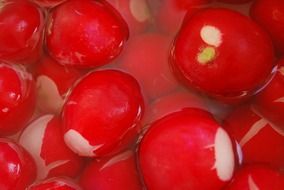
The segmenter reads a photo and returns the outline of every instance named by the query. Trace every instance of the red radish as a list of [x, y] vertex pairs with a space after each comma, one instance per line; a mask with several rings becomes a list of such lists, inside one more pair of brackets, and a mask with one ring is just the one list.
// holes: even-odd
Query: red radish
[[249, 165], [251, 166], [246, 166], [237, 172], [232, 181], [225, 189], [226, 190], [283, 190], [284, 188], [284, 175], [279, 172], [264, 165]]
[[187, 12], [187, 15], [192, 14], [199, 9], [203, 5], [207, 4], [213, 0], [166, 0], [160, 1], [162, 0], [158, 1], [152, 1], [151, 4], [152, 12], [153, 12], [156, 23], [155, 23], [159, 30], [172, 35], [175, 35], [182, 24], [185, 15]]
[[182, 108], [191, 107], [198, 108], [206, 110], [208, 110], [205, 100], [201, 97], [194, 93], [181, 90], [178, 90], [161, 97], [156, 99], [152, 102], [151, 102], [149, 106], [146, 110], [145, 112], [145, 116], [143, 118], [143, 123], [147, 125], [169, 114], [184, 109]]
[[35, 108], [35, 86], [34, 82], [33, 77], [23, 66], [19, 65], [11, 65], [0, 62], [0, 136], [7, 135], [11, 135], [16, 133], [22, 129], [32, 116]]
[[139, 85], [133, 77], [127, 74], [117, 70], [102, 70], [100, 71], [94, 71], [85, 76], [73, 89], [66, 101], [63, 110], [62, 116], [65, 142], [73, 151], [82, 156], [99, 157], [115, 153], [127, 147], [135, 138], [140, 129], [140, 122], [143, 112], [143, 97], [142, 97]]
[[225, 120], [224, 125], [229, 134], [239, 142], [243, 151], [243, 159], [244, 163], [260, 163], [269, 164], [275, 167], [284, 168], [284, 130], [282, 131], [272, 124], [265, 118], [261, 116], [250, 106], [242, 106], [233, 111]]
[[218, 1], [226, 3], [234, 4], [238, 4], [247, 3], [252, 1], [254, 0], [216, 0]]
[[233, 145], [231, 139], [215, 120], [211, 114], [199, 109], [189, 108], [166, 116], [152, 124], [140, 143], [139, 152], [139, 157], [141, 172], [148, 190], [164, 190], [181, 189], [194, 190], [198, 189], [207, 190], [218, 190], [224, 186], [231, 178], [234, 172], [235, 164]]
[[31, 0], [33, 1], [42, 7], [47, 7], [47, 8], [56, 6], [64, 2], [65, 1], [67, 0]]
[[48, 19], [46, 34], [46, 45], [51, 56], [56, 60], [63, 65], [70, 65], [80, 67], [97, 67], [108, 63], [119, 55], [128, 37], [128, 29], [126, 23], [115, 9], [105, 1], [84, 0], [84, 1], [70, 0], [53, 9]]
[[268, 35], [256, 24], [246, 17], [237, 12], [221, 8], [208, 8], [195, 14], [185, 23], [176, 38], [172, 52], [172, 65], [179, 78], [189, 86], [200, 90], [216, 98], [224, 101], [231, 102], [246, 98], [256, 93], [264, 84], [270, 76], [273, 68], [274, 56], [273, 47]]
[[151, 13], [148, 4], [147, 0], [108, 0], [109, 3], [118, 10], [125, 20], [128, 25], [130, 31], [130, 35], [133, 35], [145, 31], [151, 20]]
[[42, 59], [38, 64], [36, 69], [37, 97], [37, 106], [41, 112], [46, 113], [58, 113], [60, 112], [64, 102], [64, 99], [68, 91], [75, 81], [83, 74], [74, 68], [64, 66], [60, 65], [54, 60], [47, 56], [42, 58]]
[[71, 179], [60, 177], [54, 177], [56, 178], [51, 178], [46, 180], [35, 183], [26, 189], [29, 190], [82, 190], [82, 188], [73, 181]]
[[138, 81], [141, 85], [146, 95], [151, 99], [161, 96], [170, 92], [177, 88], [177, 83], [169, 67], [168, 60], [168, 55], [171, 43], [171, 39], [167, 36], [157, 33], [145, 33], [147, 34], [138, 35], [133, 38], [129, 42], [125, 50], [122, 55], [121, 60], [122, 64], [121, 65], [122, 69], [128, 72], [134, 76]]
[[81, 169], [82, 163], [82, 159], [71, 151], [65, 144], [63, 139], [63, 135], [61, 131], [61, 125], [60, 120], [56, 117], [52, 115], [44, 115], [35, 120], [24, 130], [19, 139], [19, 143], [30, 153], [36, 162], [37, 168], [37, 179], [44, 179], [47, 177], [62, 176], [62, 175], [66, 176], [75, 177]]
[[104, 158], [99, 160], [95, 160], [88, 164], [80, 179], [80, 183], [84, 190], [123, 190], [127, 189], [132, 190], [143, 190], [136, 167], [136, 161], [135, 156], [133, 152], [129, 150], [129, 151], [124, 152], [110, 158]]
[[39, 59], [41, 52], [42, 38], [42, 34], [44, 22], [44, 16], [40, 8], [33, 4], [28, 1], [6, 0], [2, 0], [1, 2], [0, 21], [1, 25], [0, 30], [0, 60], [4, 60], [8, 62], [15, 62], [19, 63], [26, 64], [30, 63]]
[[277, 70], [272, 80], [256, 97], [254, 103], [254, 105], [258, 111], [262, 114], [268, 119], [280, 127], [284, 130], [284, 119], [283, 121], [284, 115], [284, 63], [284, 59], [280, 60], [279, 61]]
[[21, 190], [26, 188], [30, 184], [34, 181], [36, 174], [36, 169], [34, 161], [28, 153], [20, 146], [14, 142], [4, 138], [0, 138], [0, 190]]
[[252, 6], [251, 9], [251, 15], [254, 19], [257, 22], [262, 26], [269, 32], [278, 51], [283, 55], [284, 53], [284, 31], [283, 33], [284, 27], [284, 1], [278, 0], [256, 0]]

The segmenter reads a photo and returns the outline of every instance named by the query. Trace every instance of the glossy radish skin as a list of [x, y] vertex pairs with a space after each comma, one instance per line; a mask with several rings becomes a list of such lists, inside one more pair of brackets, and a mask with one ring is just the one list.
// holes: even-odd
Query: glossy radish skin
[[236, 12], [227, 9], [217, 8], [209, 8], [199, 12], [190, 18], [183, 26], [176, 38], [172, 51], [172, 65], [177, 75], [188, 87], [192, 87], [200, 90], [218, 99], [229, 102], [235, 99], [242, 99], [251, 95], [261, 88], [269, 77], [273, 68], [274, 54], [272, 44], [266, 32], [248, 18]]
[[229, 185], [223, 190], [264, 190], [268, 189], [271, 190], [282, 190], [284, 187], [284, 178], [283, 174], [282, 174], [276, 170], [275, 170], [264, 165], [248, 165], [237, 171], [233, 179]]
[[284, 168], [284, 130], [281, 131], [280, 129], [258, 113], [253, 107], [249, 106], [242, 106], [231, 112], [225, 120], [224, 126], [230, 135], [238, 141], [242, 149], [243, 153], [243, 162], [248, 164], [255, 163], [259, 163], [268, 164], [274, 167], [280, 168]]
[[72, 180], [68, 178], [59, 177], [55, 177], [46, 180], [37, 182], [33, 184], [29, 187], [28, 186], [27, 190], [45, 190], [49, 189], [56, 190], [81, 190], [83, 189]]
[[41, 53], [42, 37], [44, 21], [44, 17], [41, 9], [34, 4], [27, 1], [5, 0], [1, 1], [0, 20], [1, 25], [0, 30], [0, 60], [2, 60], [15, 63], [28, 64], [35, 61], [40, 57]]
[[111, 154], [126, 148], [135, 138], [140, 129], [140, 121], [144, 110], [143, 99], [139, 85], [133, 77], [123, 72], [116, 70], [103, 70], [99, 71], [94, 71], [85, 76], [73, 89], [66, 102], [63, 108], [62, 118], [63, 122], [64, 138], [66, 143], [73, 151], [82, 156], [99, 157]]
[[141, 172], [147, 189], [152, 190], [160, 190], [181, 189], [194, 190], [198, 189], [209, 190], [219, 190], [230, 180], [233, 174], [235, 165], [233, 146], [229, 136], [220, 126], [208, 112], [198, 109], [188, 108], [181, 111], [170, 114], [153, 123], [142, 139], [139, 148], [139, 160]]
[[253, 1], [254, 0], [217, 0], [217, 1], [225, 3], [235, 4], [239, 4], [246, 3]]
[[284, 2], [280, 0], [268, 0], [270, 1], [262, 0], [256, 0], [253, 4], [251, 8], [251, 15], [253, 19], [257, 22], [269, 32], [278, 51], [282, 56], [284, 53], [284, 32], [283, 34], [284, 26]]
[[54, 9], [49, 16], [46, 31], [46, 44], [50, 55], [62, 65], [67, 65], [87, 68], [90, 67], [95, 67], [104, 65], [108, 63], [119, 55], [128, 37], [128, 28], [125, 22], [117, 11], [105, 1], [84, 0], [86, 1], [69, 0]]
[[66, 176], [75, 177], [79, 172], [81, 168], [83, 161], [80, 157], [71, 151], [65, 144], [63, 139], [63, 135], [61, 131], [61, 124], [59, 119], [53, 115], [43, 115], [28, 125], [21, 135], [19, 139], [19, 143], [30, 153], [36, 162], [37, 168], [37, 179], [40, 180], [44, 179], [48, 177], [61, 176]]
[[14, 142], [8, 139], [0, 138], [0, 175], [0, 190], [8, 190], [25, 189], [28, 185], [32, 183], [36, 176], [36, 169], [34, 161], [27, 151], [20, 146]]
[[36, 68], [36, 75], [37, 97], [37, 106], [39, 110], [43, 113], [53, 113], [57, 114], [60, 113], [67, 93], [77, 79], [79, 79], [83, 74], [76, 69], [75, 68], [63, 66], [59, 64], [54, 60], [48, 56], [44, 56], [38, 64]]
[[64, 2], [65, 1], [67, 0], [31, 0], [33, 1], [39, 5], [39, 6], [48, 8], [56, 6]]
[[26, 71], [24, 67], [20, 65], [12, 65], [0, 62], [0, 136], [12, 135], [23, 129], [32, 116], [35, 108], [35, 86], [32, 74]]
[[147, 0], [108, 0], [109, 3], [118, 10], [125, 20], [128, 25], [130, 33], [130, 36], [132, 36], [139, 33], [144, 32], [149, 25], [151, 20], [151, 14], [149, 6]]
[[125, 190], [125, 188], [133, 190], [141, 190], [143, 189], [140, 181], [138, 173], [136, 167], [136, 160], [134, 152], [129, 150], [112, 157], [108, 158], [104, 158], [99, 160], [95, 160], [89, 163], [86, 167], [80, 179], [80, 183], [84, 190], [114, 190], [112, 189], [121, 190]]
[[171, 40], [168, 36], [157, 33], [145, 33], [147, 34], [138, 35], [132, 38], [127, 45], [125, 50], [121, 56], [121, 68], [128, 72], [136, 78], [141, 85], [146, 96], [150, 99], [164, 95], [176, 89], [178, 84], [175, 80], [174, 76], [171, 71], [169, 65], [168, 60], [168, 56], [170, 48]]
[[259, 112], [272, 122], [274, 123], [284, 130], [284, 120], [283, 122], [284, 114], [284, 63], [284, 59], [280, 59], [278, 63], [278, 67], [276, 72], [275, 75], [270, 83], [266, 86], [264, 90], [259, 93], [256, 97], [254, 103], [254, 105]]

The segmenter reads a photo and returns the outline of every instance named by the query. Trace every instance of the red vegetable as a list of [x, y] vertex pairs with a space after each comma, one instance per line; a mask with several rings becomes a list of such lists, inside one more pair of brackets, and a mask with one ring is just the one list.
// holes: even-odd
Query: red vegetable
[[136, 161], [134, 153], [129, 150], [112, 157], [108, 158], [109, 157], [98, 160], [95, 160], [88, 164], [82, 175], [80, 179], [80, 183], [84, 190], [125, 190], [125, 188], [132, 190], [143, 190], [142, 186], [136, 167]]
[[28, 64], [35, 61], [40, 58], [42, 47], [42, 37], [44, 22], [44, 16], [40, 8], [34, 4], [27, 1], [5, 0], [1, 2], [0, 21], [1, 25], [0, 30], [0, 60], [4, 60], [8, 62], [15, 62], [24, 64]]
[[191, 108], [170, 114], [152, 124], [140, 143], [139, 150], [139, 160], [141, 172], [147, 189], [152, 190], [164, 190], [181, 189], [194, 190], [198, 189], [207, 190], [219, 190], [230, 180], [233, 174], [235, 165], [233, 146], [230, 138], [226, 132], [220, 126], [208, 112], [202, 110]]
[[126, 23], [115, 9], [105, 1], [83, 0], [85, 1], [69, 0], [59, 6], [54, 8], [49, 17], [48, 20], [46, 32], [46, 44], [50, 55], [62, 65], [71, 65], [81, 67], [97, 67], [108, 63], [119, 55], [128, 36], [128, 29]]
[[112, 70], [93, 71], [78, 82], [80, 83], [75, 86], [67, 99], [63, 109], [62, 118], [63, 122], [64, 138], [66, 143], [73, 151], [82, 156], [96, 157], [100, 157], [115, 153], [124, 149], [132, 143], [140, 129], [140, 122], [144, 109], [143, 100], [138, 83], [133, 77], [120, 71]]
[[262, 26], [269, 32], [278, 51], [283, 55], [284, 53], [284, 5], [284, 1], [278, 0], [256, 0], [252, 6], [251, 9], [251, 15], [254, 19], [257, 22]]
[[9, 140], [10, 139], [0, 138], [0, 175], [0, 190], [16, 190], [25, 189], [28, 185], [32, 183], [36, 176], [36, 169], [35, 164], [33, 160], [26, 150], [17, 144]]
[[32, 116], [35, 108], [35, 86], [32, 74], [26, 71], [24, 67], [20, 65], [11, 65], [0, 62], [0, 136], [7, 135], [11, 135], [16, 133], [23, 129]]
[[221, 100], [229, 102], [249, 97], [262, 87], [272, 72], [274, 57], [273, 47], [268, 35], [256, 24], [246, 17], [236, 12], [227, 9], [217, 8], [208, 8], [193, 15], [183, 26], [176, 38], [172, 52], [172, 64], [178, 76], [190, 87], [196, 88], [208, 94]]

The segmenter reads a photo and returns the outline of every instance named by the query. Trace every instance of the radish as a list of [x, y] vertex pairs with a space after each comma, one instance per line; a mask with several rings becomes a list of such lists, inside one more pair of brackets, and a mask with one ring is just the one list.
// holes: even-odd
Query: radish
[[98, 160], [94, 160], [89, 163], [83, 173], [80, 179], [80, 183], [84, 190], [97, 190], [101, 189], [106, 190], [125, 190], [125, 188], [133, 190], [143, 190], [142, 186], [136, 167], [136, 161], [134, 151], [128, 150], [112, 157], [108, 157]]
[[244, 167], [238, 171], [236, 173], [231, 183], [223, 190], [242, 190], [246, 189], [251, 190], [282, 190], [284, 187], [284, 176], [278, 171], [268, 167], [269, 166], [261, 165], [250, 165]]
[[37, 180], [41, 180], [49, 177], [60, 176], [64, 176], [75, 177], [79, 172], [83, 163], [81, 158], [71, 151], [65, 144], [63, 139], [63, 135], [61, 131], [61, 124], [59, 119], [53, 115], [43, 115], [30, 123], [20, 136], [19, 142], [32, 156], [36, 163], [37, 169]]
[[76, 80], [80, 78], [83, 74], [83, 73], [74, 68], [70, 67], [63, 66], [59, 64], [48, 56], [44, 56], [41, 60], [36, 67], [35, 76], [36, 74], [37, 98], [37, 108], [43, 113], [49, 113], [60, 114], [61, 110], [64, 103], [64, 100], [68, 92]]
[[232, 112], [228, 115], [224, 122], [224, 126], [230, 135], [238, 141], [242, 149], [243, 153], [243, 162], [248, 164], [255, 163], [261, 163], [284, 169], [284, 130], [282, 130], [277, 126], [272, 123], [256, 111], [252, 106], [247, 105], [239, 107]]
[[1, 25], [0, 30], [0, 60], [2, 60], [13, 63], [30, 64], [36, 61], [40, 58], [42, 50], [42, 37], [44, 25], [44, 16], [42, 10], [34, 4], [28, 1], [6, 0], [2, 0], [0, 4], [1, 9], [0, 12], [0, 21]]
[[17, 190], [24, 189], [33, 182], [36, 176], [36, 167], [34, 161], [27, 151], [22, 147], [16, 143], [8, 139], [0, 138], [0, 171], [1, 169], [0, 176], [0, 186], [1, 190]]
[[284, 53], [284, 32], [283, 34], [284, 26], [284, 1], [276, 0], [256, 0], [251, 7], [251, 15], [253, 19], [269, 32], [273, 40], [275, 46], [280, 54], [283, 55]]
[[135, 139], [140, 129], [140, 121], [144, 111], [144, 105], [140, 87], [135, 79], [131, 76], [123, 72], [116, 70], [102, 70], [100, 71], [94, 71], [83, 77], [73, 89], [67, 99], [63, 108], [62, 116], [64, 136], [65, 143], [76, 153], [82, 156], [95, 157], [100, 157], [116, 153], [128, 147]]
[[107, 64], [119, 55], [128, 37], [128, 28], [125, 22], [117, 11], [109, 4], [105, 1], [83, 0], [85, 1], [69, 0], [59, 6], [54, 8], [48, 17], [48, 21], [46, 29], [46, 44], [50, 55], [62, 65], [76, 66], [78, 67], [85, 68], [101, 66]]
[[46, 180], [37, 182], [33, 184], [29, 187], [28, 186], [27, 190], [50, 190], [48, 189], [57, 190], [81, 190], [83, 189], [72, 180], [68, 178], [62, 177], [54, 177], [56, 178], [51, 178]]
[[203, 110], [192, 108], [188, 108], [168, 115], [153, 123], [142, 139], [139, 146], [139, 161], [141, 172], [147, 189], [152, 190], [164, 190], [181, 189], [194, 190], [198, 189], [207, 190], [219, 190], [232, 178], [235, 166], [235, 156], [233, 144], [230, 137], [220, 125], [216, 122], [211, 114]]
[[208, 8], [193, 15], [183, 26], [175, 40], [171, 55], [172, 65], [177, 75], [188, 87], [197, 89], [211, 96], [228, 103], [241, 100], [249, 97], [256, 93], [264, 85], [271, 75], [274, 64], [274, 53], [272, 44], [269, 37], [266, 32], [248, 18], [235, 11], [221, 8]]
[[32, 74], [27, 71], [26, 68], [21, 65], [5, 64], [7, 63], [0, 62], [0, 136], [6, 135], [12, 135], [18, 132], [25, 127], [26, 123], [30, 120], [34, 112], [35, 108], [35, 83]]

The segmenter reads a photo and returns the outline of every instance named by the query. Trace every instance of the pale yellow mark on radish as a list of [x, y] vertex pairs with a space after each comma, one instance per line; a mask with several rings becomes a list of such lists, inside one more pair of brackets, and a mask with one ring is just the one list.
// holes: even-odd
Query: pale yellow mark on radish
[[37, 89], [37, 93], [38, 105], [41, 110], [47, 112], [54, 113], [58, 114], [60, 111], [63, 105], [64, 101], [58, 90], [57, 86], [53, 80], [47, 76], [43, 75], [42, 75], [38, 77], [36, 83]]
[[90, 145], [89, 141], [78, 132], [76, 130], [70, 129], [64, 135], [64, 140], [67, 145], [72, 151], [81, 156], [85, 156], [92, 157], [97, 156], [95, 155], [97, 154], [93, 153], [104, 145], [96, 145], [94, 146]]
[[251, 175], [249, 175], [248, 180], [249, 190], [260, 190], [260, 189], [256, 184]]
[[200, 32], [200, 35], [203, 41], [207, 44], [215, 47], [219, 47], [222, 43], [222, 35], [221, 31], [217, 27], [209, 25], [204, 25], [206, 26], [203, 26]]
[[136, 20], [140, 22], [144, 22], [150, 18], [150, 11], [147, 3], [146, 0], [129, 0], [129, 8], [131, 13]]
[[201, 64], [205, 64], [214, 60], [216, 56], [216, 52], [215, 48], [211, 47], [207, 47], [203, 49], [202, 49], [200, 53], [198, 53], [197, 57], [197, 61]]
[[115, 156], [106, 162], [100, 169], [100, 171], [117, 163], [121, 161], [127, 160], [127, 159], [133, 155], [132, 151], [128, 150], [128, 151], [122, 153], [116, 156]]
[[243, 137], [240, 141], [240, 145], [243, 146], [259, 133], [268, 123], [266, 119], [263, 118], [255, 122]]
[[217, 175], [221, 181], [228, 181], [232, 178], [235, 165], [234, 153], [232, 144], [231, 140], [229, 136], [225, 130], [221, 128], [218, 128], [216, 133], [214, 142], [215, 154], [215, 163], [212, 169], [216, 169]]

